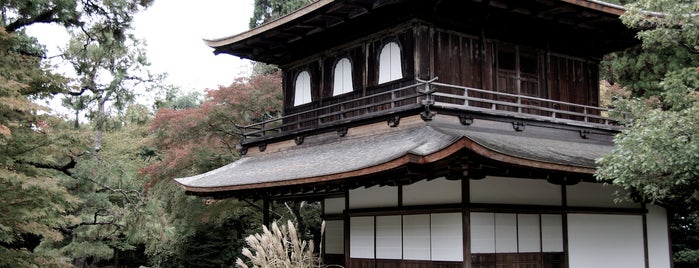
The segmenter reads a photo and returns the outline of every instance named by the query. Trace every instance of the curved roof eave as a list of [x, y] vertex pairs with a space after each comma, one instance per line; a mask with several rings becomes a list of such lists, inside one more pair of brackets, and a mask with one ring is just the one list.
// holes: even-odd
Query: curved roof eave
[[259, 34], [261, 34], [274, 29], [291, 21], [312, 12], [333, 2], [338, 0], [319, 0], [312, 3], [293, 12], [252, 29], [236, 35], [214, 39], [203, 39], [206, 45], [213, 48], [217, 48], [238, 42]]
[[[297, 148], [287, 151], [273, 152], [266, 155], [250, 156], [211, 172], [176, 180], [181, 187], [190, 192], [209, 193], [245, 190], [328, 182], [385, 172], [411, 164], [429, 164], [445, 159], [465, 149], [488, 159], [511, 165], [536, 169], [570, 173], [591, 174], [595, 173], [594, 160], [610, 150], [613, 145], [571, 141], [558, 141], [514, 135], [507, 133], [494, 133], [465, 130], [443, 129], [436, 127], [426, 126], [377, 135], [368, 136], [326, 144]], [[306, 162], [321, 162], [305, 165]], [[336, 160], [340, 163], [328, 163]], [[322, 162], [317, 159], [328, 159]], [[260, 171], [263, 166], [266, 170]]]
[[[308, 14], [339, 0], [318, 0], [298, 10], [274, 20], [252, 29], [236, 35], [214, 39], [204, 39], [205, 44], [212, 48], [218, 48], [233, 44], [272, 30], [286, 24], [291, 21]], [[596, 0], [560, 0], [560, 1], [579, 6], [615, 15], [621, 15], [627, 11], [623, 6], [608, 3]]]

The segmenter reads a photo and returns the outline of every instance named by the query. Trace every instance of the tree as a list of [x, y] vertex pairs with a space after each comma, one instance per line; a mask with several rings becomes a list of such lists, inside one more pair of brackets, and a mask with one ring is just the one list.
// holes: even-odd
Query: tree
[[256, 230], [262, 218], [261, 213], [262, 204], [245, 200], [230, 199], [220, 200], [206, 200], [193, 196], [188, 196], [173, 182], [172, 178], [202, 173], [230, 163], [240, 156], [236, 148], [241, 139], [239, 126], [276, 117], [282, 112], [281, 78], [279, 73], [237, 79], [232, 85], [208, 91], [205, 99], [199, 106], [185, 105], [174, 105], [191, 103], [192, 95], [170, 96], [163, 101], [151, 125], [151, 141], [146, 147], [156, 161], [140, 171], [150, 177], [148, 184], [149, 203], [162, 208], [158, 217], [162, 219], [152, 232], [162, 234], [161, 243], [149, 243], [146, 249], [155, 264], [163, 266], [180, 266], [195, 265], [201, 267], [219, 267], [223, 265], [232, 266], [243, 245], [245, 236]]
[[[102, 213], [93, 213], [94, 218], [84, 218], [83, 210], [93, 200], [80, 195], [85, 182], [100, 182], [91, 176], [88, 181], [76, 182], [75, 174], [80, 174], [81, 165], [89, 150], [89, 139], [85, 132], [71, 128], [61, 119], [45, 114], [46, 108], [33, 104], [31, 100], [69, 92], [69, 79], [53, 73], [43, 61], [45, 54], [43, 47], [34, 39], [24, 34], [24, 28], [36, 23], [56, 23], [71, 29], [79, 29], [83, 32], [94, 29], [100, 29], [117, 40], [124, 40], [134, 12], [150, 4], [151, 1], [48, 0], [50, 1], [0, 1], [1, 14], [0, 27], [0, 121], [0, 203], [3, 217], [0, 221], [0, 267], [66, 266], [72, 263], [72, 250], [78, 249], [99, 252], [92, 255], [106, 256], [103, 246], [87, 247], [83, 244], [73, 244], [77, 229], [93, 224], [112, 223], [98, 220]], [[111, 192], [113, 185], [95, 185], [96, 191]], [[113, 202], [120, 202], [117, 194], [111, 193]]]
[[292, 12], [304, 6], [316, 1], [317, 0], [255, 0], [254, 4], [253, 15], [250, 21], [249, 28], [254, 28], [275, 19]]
[[[42, 239], [58, 241], [64, 237], [60, 229], [73, 223], [77, 220], [68, 213], [79, 204], [80, 200], [71, 195], [59, 183], [57, 171], [70, 168], [73, 163], [68, 156], [81, 142], [79, 137], [64, 129], [54, 128], [54, 124], [62, 124], [59, 119], [37, 113], [45, 108], [30, 102], [31, 97], [47, 94], [60, 84], [47, 69], [41, 67], [39, 58], [33, 54], [42, 51], [35, 48], [35, 43], [25, 43], [29, 38], [20, 33], [10, 34], [0, 27], [0, 215], [0, 267], [9, 267], [37, 265], [53, 265], [61, 263], [46, 255], [32, 253]], [[37, 85], [46, 85], [42, 87], [33, 87]]]
[[699, 79], [699, 2], [679, 0], [640, 0], [626, 6], [629, 11], [621, 17], [628, 27], [637, 30], [641, 45], [610, 56], [604, 66], [607, 78], [617, 86], [625, 87], [632, 93], [630, 98], [620, 98], [612, 103], [617, 113], [626, 117], [625, 128], [615, 139], [616, 146], [611, 153], [598, 160], [599, 168], [596, 175], [599, 180], [613, 183], [633, 192], [644, 202], [661, 204], [671, 209], [674, 218], [672, 225], [675, 248], [675, 259], [679, 267], [683, 264], [692, 266], [699, 262], [699, 244], [696, 239], [699, 222], [699, 150]]

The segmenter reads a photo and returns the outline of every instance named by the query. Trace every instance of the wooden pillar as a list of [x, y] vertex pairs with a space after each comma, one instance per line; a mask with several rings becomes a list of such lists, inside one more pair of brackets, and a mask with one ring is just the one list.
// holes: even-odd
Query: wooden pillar
[[263, 225], [269, 227], [270, 225], [270, 200], [268, 197], [264, 197], [263, 200]]
[[351, 268], [350, 247], [350, 217], [348, 213], [349, 209], [349, 203], [350, 205], [349, 199], [350, 197], [349, 190], [345, 190], [345, 208], [343, 212], [344, 238], [344, 252], [345, 266], [343, 267]]
[[565, 180], [564, 180], [561, 186], [561, 204], [563, 209], [562, 220], [563, 243], [564, 257], [564, 262], [563, 267], [569, 267], [569, 260], [568, 237], [568, 220], [567, 215], [568, 217], [567, 194], [567, 184]]
[[464, 175], [461, 180], [462, 202], [462, 224], [463, 256], [463, 267], [467, 268], [471, 267], [472, 260], [471, 259], [471, 243], [470, 236], [471, 238], [470, 219], [470, 179]]
[[649, 259], [648, 238], [648, 230], [647, 217], [648, 211], [647, 206], [645, 202], [641, 203], [643, 211], [642, 215], [643, 240], [644, 252], [644, 260], [645, 268], [649, 268]]

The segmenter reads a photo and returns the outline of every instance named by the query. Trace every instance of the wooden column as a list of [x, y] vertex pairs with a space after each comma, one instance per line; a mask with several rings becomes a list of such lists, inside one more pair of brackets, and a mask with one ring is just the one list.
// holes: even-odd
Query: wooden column
[[268, 197], [264, 197], [266, 198], [263, 198], [263, 225], [269, 227], [270, 225], [270, 200]]
[[561, 186], [561, 199], [562, 197], [561, 203], [563, 210], [562, 220], [563, 242], [564, 258], [564, 262], [563, 267], [569, 267], [569, 260], [568, 237], [568, 220], [567, 215], [568, 217], [567, 194], [567, 188], [565, 180], [564, 180]]
[[641, 216], [642, 216], [643, 239], [644, 253], [644, 260], [645, 268], [649, 268], [649, 259], [648, 238], [648, 230], [647, 217], [648, 211], [647, 206], [645, 202], [641, 204], [644, 211]]
[[348, 213], [349, 209], [349, 199], [350, 197], [349, 190], [345, 190], [345, 208], [343, 212], [344, 240], [344, 252], [345, 266], [343, 267], [351, 268], [350, 247], [350, 217]]
[[461, 181], [462, 201], [462, 225], [463, 257], [463, 267], [467, 268], [471, 267], [471, 243], [470, 236], [471, 238], [470, 219], [470, 179], [467, 177], [462, 177]]

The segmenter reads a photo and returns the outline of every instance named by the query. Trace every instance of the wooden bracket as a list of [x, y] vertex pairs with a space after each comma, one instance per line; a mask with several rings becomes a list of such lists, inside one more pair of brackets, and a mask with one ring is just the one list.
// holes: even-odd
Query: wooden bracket
[[525, 130], [525, 124], [522, 122], [512, 122], [514, 130], [518, 132], [521, 132]]
[[241, 146], [238, 148], [241, 155], [245, 155], [247, 154], [248, 148], [243, 146]]
[[396, 115], [391, 117], [387, 120], [388, 127], [397, 127], [399, 125], [400, 121], [400, 116]]
[[474, 122], [474, 118], [469, 116], [463, 115], [459, 115], [459, 120], [462, 125], [469, 126]]
[[258, 148], [260, 152], [264, 152], [266, 150], [267, 144], [263, 143], [262, 143], [258, 145]]
[[344, 137], [346, 136], [348, 132], [348, 128], [341, 128], [337, 130], [337, 133], [339, 137]]
[[592, 134], [590, 130], [580, 130], [580, 134], [581, 138], [586, 139], [588, 139], [591, 134]]
[[296, 145], [300, 145], [304, 143], [305, 137], [306, 136], [300, 135], [302, 136], [298, 136], [294, 138], [295, 143]]

